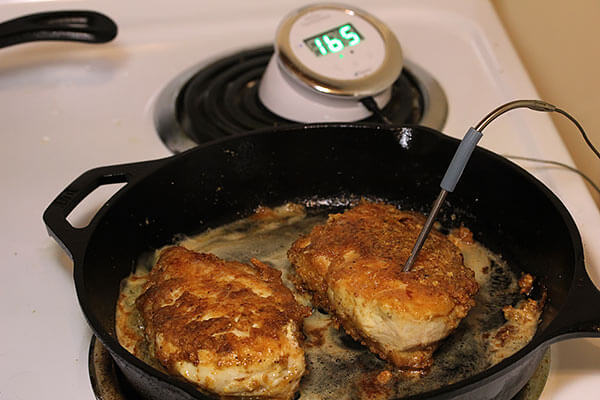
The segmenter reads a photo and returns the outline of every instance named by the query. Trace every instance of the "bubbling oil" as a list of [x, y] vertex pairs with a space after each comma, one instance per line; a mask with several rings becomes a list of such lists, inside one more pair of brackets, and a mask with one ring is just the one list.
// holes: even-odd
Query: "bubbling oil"
[[[455, 241], [463, 255], [466, 266], [474, 270], [480, 289], [475, 298], [476, 304], [454, 332], [443, 342], [434, 354], [434, 365], [427, 374], [417, 374], [399, 370], [377, 356], [348, 336], [329, 315], [317, 310], [304, 321], [305, 349], [307, 372], [300, 385], [300, 400], [332, 399], [393, 399], [430, 391], [462, 380], [483, 371], [500, 361], [494, 339], [496, 332], [507, 324], [502, 311], [503, 307], [515, 304], [524, 298], [519, 292], [518, 275], [500, 257], [479, 244]], [[183, 238], [177, 244], [198, 252], [212, 253], [223, 259], [249, 263], [250, 258], [256, 258], [281, 271], [283, 283], [289, 288], [300, 303], [310, 306], [310, 298], [297, 290], [293, 283], [294, 271], [287, 258], [287, 251], [299, 236], [309, 233], [313, 226], [326, 222], [328, 213], [327, 209], [312, 209], [307, 213], [303, 207], [288, 204], [274, 209], [265, 209], [255, 215], [191, 237]], [[134, 304], [147, 274], [155, 260], [155, 256], [141, 261], [135, 273], [124, 282], [117, 308], [117, 335], [120, 343], [135, 355], [150, 364], [156, 366], [143, 336], [143, 330]], [[509, 348], [519, 349], [530, 341], [535, 331], [538, 316], [509, 339]], [[504, 356], [512, 354], [503, 351]]]

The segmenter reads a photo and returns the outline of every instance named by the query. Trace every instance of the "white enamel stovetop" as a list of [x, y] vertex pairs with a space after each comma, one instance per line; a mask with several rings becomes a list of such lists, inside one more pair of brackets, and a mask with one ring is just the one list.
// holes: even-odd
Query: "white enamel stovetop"
[[[87, 169], [102, 165], [151, 159], [170, 155], [155, 133], [152, 111], [156, 95], [174, 76], [196, 63], [240, 49], [270, 43], [280, 17], [299, 5], [298, 1], [189, 1], [167, 2], [82, 1], [74, 0], [48, 1], [15, 0], [0, 2], [0, 21], [38, 11], [61, 9], [93, 9], [111, 16], [119, 26], [119, 35], [113, 43], [96, 46], [72, 43], [34, 43], [0, 49], [0, 123], [3, 143], [0, 147], [0, 207], [2, 272], [0, 282], [0, 400], [37, 399], [94, 399], [87, 372], [87, 355], [91, 334], [79, 309], [72, 280], [72, 262], [47, 234], [40, 216], [48, 204], [70, 181]], [[448, 97], [450, 111], [444, 132], [457, 138], [495, 106], [517, 98], [538, 97], [490, 4], [481, 0], [437, 1], [348, 1], [384, 19], [397, 35], [407, 57], [437, 77]], [[481, 145], [496, 151], [573, 163], [548, 115], [520, 110], [503, 117], [487, 129]], [[592, 399], [600, 394], [600, 340], [583, 339], [552, 345], [551, 373], [542, 399]], [[587, 267], [595, 283], [600, 286], [600, 215], [580, 178], [567, 170], [523, 162], [525, 167], [550, 187], [566, 204], [578, 224], [586, 249]], [[81, 214], [89, 214], [102, 196], [88, 204]]]

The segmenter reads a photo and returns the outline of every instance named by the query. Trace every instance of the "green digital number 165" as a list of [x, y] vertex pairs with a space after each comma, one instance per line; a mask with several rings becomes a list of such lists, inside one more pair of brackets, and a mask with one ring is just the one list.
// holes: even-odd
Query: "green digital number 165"
[[[330, 37], [328, 33], [314, 39], [314, 43], [318, 49], [321, 55], [325, 55], [329, 52], [334, 53], [341, 51], [347, 46], [353, 46], [361, 42], [360, 36], [357, 33], [353, 31], [351, 25], [347, 24], [338, 28], [338, 32], [341, 37], [346, 40], [346, 44], [340, 39], [336, 37]], [[336, 33], [334, 31], [330, 33]]]

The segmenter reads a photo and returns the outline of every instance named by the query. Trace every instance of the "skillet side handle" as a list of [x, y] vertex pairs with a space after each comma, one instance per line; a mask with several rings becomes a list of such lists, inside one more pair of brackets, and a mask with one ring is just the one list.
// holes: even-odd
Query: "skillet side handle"
[[93, 221], [84, 228], [75, 228], [68, 222], [67, 218], [71, 211], [89, 194], [102, 185], [118, 183], [125, 183], [129, 184], [140, 179], [156, 169], [157, 165], [163, 164], [159, 160], [101, 167], [86, 171], [65, 188], [51, 203], [44, 212], [43, 218], [50, 236], [55, 239], [58, 243], [73, 260], [84, 251], [88, 238], [92, 231]]
[[600, 337], [600, 291], [596, 288], [583, 268], [580, 273], [576, 276], [565, 305], [554, 320], [549, 326], [543, 339], [550, 344], [555, 342], [572, 338], [583, 337]]
[[118, 30], [117, 26], [113, 20], [105, 15], [97, 12], [84, 10], [74, 11], [54, 11], [32, 14], [1, 23], [0, 28], [0, 48], [33, 41], [69, 41], [93, 43], [107, 43], [116, 37]]

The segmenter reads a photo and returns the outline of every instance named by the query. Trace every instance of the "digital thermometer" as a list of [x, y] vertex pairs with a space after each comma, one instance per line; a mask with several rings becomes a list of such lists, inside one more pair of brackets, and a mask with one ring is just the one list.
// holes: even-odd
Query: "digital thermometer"
[[358, 101], [363, 97], [373, 97], [381, 108], [390, 100], [391, 86], [401, 73], [403, 64], [401, 47], [395, 36], [384, 23], [364, 11], [348, 6], [336, 4], [319, 4], [305, 7], [290, 13], [280, 24], [276, 33], [274, 54], [261, 81], [259, 89], [259, 96], [263, 104], [274, 113], [291, 120], [305, 122], [342, 121], [355, 121], [368, 117], [371, 113]]

